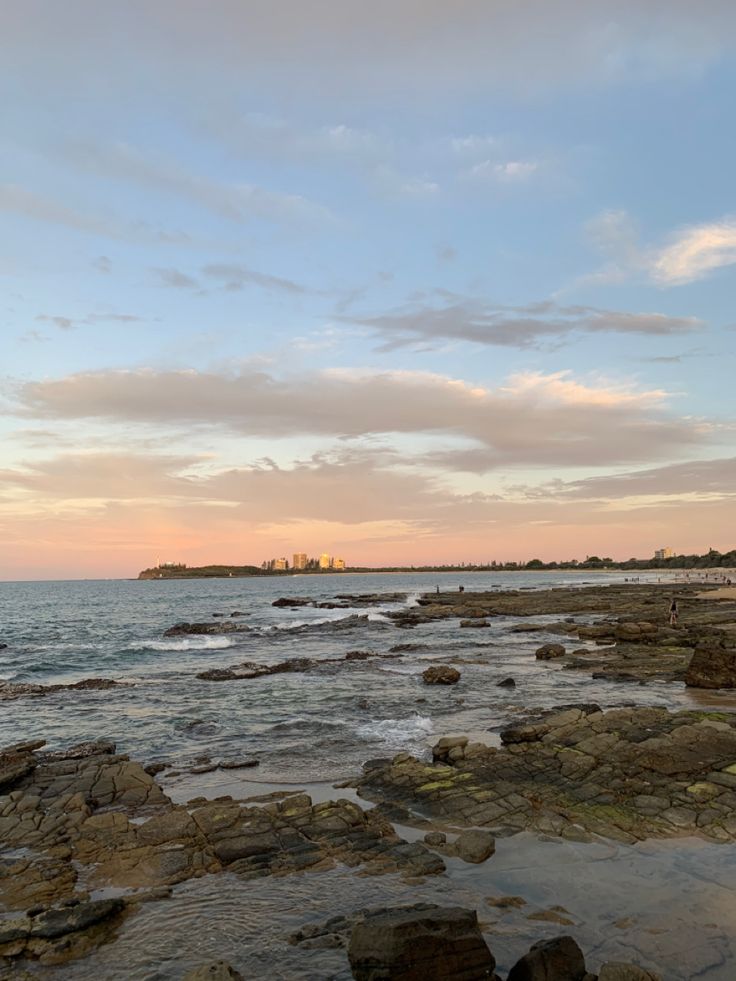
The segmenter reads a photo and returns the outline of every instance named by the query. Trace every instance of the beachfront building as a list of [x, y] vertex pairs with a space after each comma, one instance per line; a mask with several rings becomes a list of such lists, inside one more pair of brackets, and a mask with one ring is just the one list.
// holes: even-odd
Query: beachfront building
[[306, 569], [308, 560], [307, 553], [293, 553], [292, 570], [302, 570]]
[[665, 560], [674, 557], [674, 552], [670, 547], [665, 547], [655, 551], [654, 558], [657, 560]]
[[320, 570], [326, 570], [332, 568], [332, 558], [328, 553], [324, 553], [320, 555], [318, 562]]
[[346, 567], [344, 559], [335, 557], [332, 563], [332, 568], [337, 571], [344, 571]]

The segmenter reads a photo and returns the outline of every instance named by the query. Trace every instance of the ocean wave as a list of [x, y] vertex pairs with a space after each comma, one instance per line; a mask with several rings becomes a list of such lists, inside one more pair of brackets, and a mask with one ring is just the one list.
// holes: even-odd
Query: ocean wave
[[401, 719], [382, 719], [358, 725], [355, 731], [358, 736], [368, 742], [377, 743], [382, 743], [392, 746], [402, 746], [406, 744], [422, 740], [433, 731], [433, 724], [430, 717], [415, 713], [412, 717]]
[[206, 636], [192, 636], [175, 640], [153, 640], [142, 642], [139, 649], [147, 649], [161, 651], [183, 651], [220, 650], [233, 646], [235, 642], [230, 637]]

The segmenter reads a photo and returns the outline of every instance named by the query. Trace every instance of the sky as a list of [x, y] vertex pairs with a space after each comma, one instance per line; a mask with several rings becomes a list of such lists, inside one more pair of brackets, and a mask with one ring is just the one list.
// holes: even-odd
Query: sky
[[736, 90], [736, 6], [729, 0], [504, 0], [269, 0], [132, 0], [116, 5], [90, 0], [0, 2], [0, 579], [125, 577], [160, 561], [249, 564], [299, 551], [340, 555], [352, 566], [645, 556], [664, 546], [686, 553], [736, 547], [736, 217], [733, 94]]

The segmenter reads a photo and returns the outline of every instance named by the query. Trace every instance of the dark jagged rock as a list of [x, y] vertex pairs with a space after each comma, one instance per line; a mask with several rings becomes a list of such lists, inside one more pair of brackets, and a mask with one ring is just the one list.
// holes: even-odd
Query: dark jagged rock
[[512, 688], [516, 688], [516, 682], [511, 676], [502, 680], [497, 683], [497, 687]]
[[94, 678], [88, 678], [74, 683], [64, 684], [43, 685], [32, 683], [22, 683], [0, 682], [0, 701], [14, 700], [23, 697], [41, 697], [63, 691], [92, 691], [96, 690], [103, 691], [121, 687], [130, 687], [130, 682], [119, 682], [112, 679]]
[[280, 597], [272, 602], [272, 607], [281, 608], [296, 608], [314, 605], [314, 600], [307, 597]]
[[380, 654], [369, 651], [350, 651], [341, 657], [317, 659], [305, 658], [293, 658], [283, 662], [265, 665], [252, 662], [245, 662], [225, 668], [217, 668], [209, 669], [196, 675], [198, 679], [212, 681], [247, 680], [267, 676], [288, 673], [300, 673], [319, 668], [325, 665], [333, 665], [347, 662], [362, 661], [372, 658], [389, 659], [394, 659], [399, 655], [389, 654]]
[[347, 951], [353, 977], [359, 981], [377, 981], [382, 978], [397, 981], [449, 981], [455, 979], [466, 981], [480, 981], [493, 975], [495, 960], [480, 931], [475, 911], [459, 908], [422, 905], [411, 908], [390, 908], [369, 913], [353, 929]]
[[243, 624], [239, 624], [226, 621], [222, 622], [180, 622], [169, 628], [164, 633], [164, 637], [170, 637], [192, 635], [213, 635], [226, 634], [240, 632], [247, 632], [251, 629]]
[[536, 650], [535, 654], [536, 660], [550, 660], [565, 656], [566, 651], [565, 646], [558, 644], [550, 643], [542, 646]]
[[689, 687], [712, 689], [725, 689], [736, 688], [736, 648], [730, 648], [712, 646], [696, 648], [685, 675], [685, 683]]
[[507, 981], [585, 981], [587, 975], [583, 953], [573, 938], [569, 936], [562, 936], [549, 940], [541, 941], [533, 945], [529, 952], [514, 965], [508, 975]]
[[460, 672], [456, 669], [446, 665], [436, 665], [428, 668], [421, 673], [425, 684], [432, 685], [454, 685], [459, 681], [461, 676]]

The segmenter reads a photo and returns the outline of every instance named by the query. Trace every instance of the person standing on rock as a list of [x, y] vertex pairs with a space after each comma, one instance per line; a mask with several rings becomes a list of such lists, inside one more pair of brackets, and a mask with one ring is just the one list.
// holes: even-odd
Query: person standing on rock
[[669, 621], [671, 626], [677, 625], [679, 613], [677, 601], [674, 597], [669, 608], [670, 619]]

